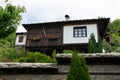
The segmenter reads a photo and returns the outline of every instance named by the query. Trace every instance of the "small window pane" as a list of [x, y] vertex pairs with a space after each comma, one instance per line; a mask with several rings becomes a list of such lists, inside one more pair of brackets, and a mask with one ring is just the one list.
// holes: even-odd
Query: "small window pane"
[[78, 32], [75, 32], [75, 34], [78, 34]]
[[87, 35], [83, 34], [84, 37]]
[[79, 30], [75, 29], [75, 33], [76, 32]]
[[74, 37], [77, 37], [77, 35], [74, 35]]
[[79, 29], [79, 33], [80, 32], [83, 30]]
[[83, 34], [79, 34], [79, 37], [83, 36], [81, 35]]
[[82, 32], [79, 32], [79, 34], [82, 34]]
[[83, 32], [83, 34], [86, 34], [86, 32]]
[[23, 42], [23, 40], [24, 36], [19, 36], [19, 42]]
[[85, 32], [85, 29], [81, 30], [84, 32]]

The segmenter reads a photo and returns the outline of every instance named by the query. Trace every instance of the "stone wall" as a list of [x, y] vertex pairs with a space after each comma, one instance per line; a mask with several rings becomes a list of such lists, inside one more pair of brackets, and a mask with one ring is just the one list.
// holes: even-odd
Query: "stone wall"
[[[89, 72], [91, 76], [92, 80], [120, 80], [120, 54], [118, 53], [106, 53], [100, 54], [102, 53], [98, 53], [94, 54], [84, 54], [84, 56], [85, 56], [89, 71]], [[66, 73], [67, 74], [70, 68], [70, 64], [72, 56], [71, 54], [66, 54], [68, 55], [62, 54], [57, 54], [56, 56], [59, 66], [58, 64], [58, 69], [59, 73], [64, 73], [62, 74]], [[82, 54], [79, 54], [80, 57]]]
[[[57, 54], [56, 57], [58, 64], [54, 63], [0, 63], [0, 80], [66, 80], [67, 75], [70, 68], [70, 62], [72, 55], [68, 54], [67, 55], [63, 54]], [[89, 71], [89, 72], [91, 75], [92, 80], [120, 80], [120, 54], [114, 53], [116, 54], [85, 54], [85, 57], [88, 65]]]
[[3, 74], [5, 75], [0, 75], [0, 80], [66, 80], [66, 75], [60, 74], [53, 74], [55, 75], [51, 74], [18, 74], [12, 75], [14, 74], [6, 74], [8, 75]]

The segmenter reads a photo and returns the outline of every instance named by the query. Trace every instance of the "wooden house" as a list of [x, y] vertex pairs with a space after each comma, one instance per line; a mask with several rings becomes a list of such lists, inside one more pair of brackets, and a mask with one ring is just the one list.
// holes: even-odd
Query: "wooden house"
[[40, 51], [46, 53], [50, 53], [54, 50], [58, 51], [56, 52], [61, 52], [65, 49], [70, 49], [79, 50], [81, 52], [87, 52], [87, 46], [90, 36], [90, 35], [92, 32], [95, 36], [96, 41], [98, 41], [98, 39], [99, 35], [102, 39], [104, 37], [104, 33], [106, 29], [110, 19], [108, 18], [101, 18], [99, 19], [93, 19], [77, 20], [70, 20], [54, 22], [37, 23], [27, 24], [23, 24], [23, 25], [27, 31], [27, 32], [26, 49], [30, 51]]

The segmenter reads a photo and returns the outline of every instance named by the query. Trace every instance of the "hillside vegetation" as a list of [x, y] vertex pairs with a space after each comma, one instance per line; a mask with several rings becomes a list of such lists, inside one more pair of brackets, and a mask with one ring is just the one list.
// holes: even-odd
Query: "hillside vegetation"
[[109, 23], [106, 33], [109, 37], [110, 37], [111, 41], [110, 45], [104, 40], [103, 46], [104, 44], [104, 49], [106, 49], [108, 53], [109, 52], [120, 52], [120, 19], [117, 19], [115, 20], [114, 21]]
[[36, 62], [47, 63], [45, 62], [50, 63], [55, 63], [56, 61], [55, 56], [56, 52], [54, 50], [52, 56], [52, 57], [46, 55], [39, 52], [27, 52], [25, 55], [25, 50], [22, 50], [18, 52], [15, 48], [14, 43], [15, 45], [15, 36], [16, 36], [14, 32], [13, 34], [12, 34], [7, 37], [3, 39], [0, 39], [0, 61], [3, 62]]

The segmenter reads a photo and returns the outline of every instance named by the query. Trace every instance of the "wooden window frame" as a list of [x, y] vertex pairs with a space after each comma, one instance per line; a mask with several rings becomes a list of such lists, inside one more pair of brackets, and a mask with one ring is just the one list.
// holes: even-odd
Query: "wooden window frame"
[[24, 36], [19, 36], [19, 38], [18, 42], [21, 43], [24, 41]]
[[73, 37], [77, 38], [82, 37], [87, 37], [87, 30], [86, 26], [77, 26], [79, 27], [74, 27], [73, 30]]

